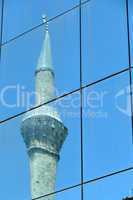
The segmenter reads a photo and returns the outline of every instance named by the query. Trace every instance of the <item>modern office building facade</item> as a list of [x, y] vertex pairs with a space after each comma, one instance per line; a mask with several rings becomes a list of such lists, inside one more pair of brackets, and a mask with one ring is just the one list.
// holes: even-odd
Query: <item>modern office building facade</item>
[[[1, 158], [0, 175], [0, 191], [1, 199], [39, 200], [63, 200], [74, 199], [79, 200], [98, 199], [122, 199], [127, 196], [132, 188], [133, 172], [133, 155], [132, 151], [133, 131], [132, 83], [133, 33], [132, 34], [133, 26], [133, 4], [131, 0], [114, 0], [110, 1], [104, 0], [88, 0], [52, 1], [48, 0], [30, 1], [15, 1], [1, 0], [0, 3], [1, 16], [0, 21], [1, 26], [0, 31], [1, 41], [0, 56], [1, 60], [0, 69], [0, 151]], [[49, 17], [42, 22], [42, 16], [45, 13]], [[124, 199], [133, 199], [131, 197]]]

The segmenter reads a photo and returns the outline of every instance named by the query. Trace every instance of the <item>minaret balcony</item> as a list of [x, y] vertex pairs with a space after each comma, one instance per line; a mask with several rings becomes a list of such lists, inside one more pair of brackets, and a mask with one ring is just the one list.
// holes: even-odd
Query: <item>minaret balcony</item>
[[48, 115], [42, 114], [44, 115], [33, 115], [30, 117], [23, 120], [22, 125], [22, 131], [21, 131], [28, 150], [29, 151], [31, 151], [33, 149], [40, 149], [48, 153], [52, 154], [56, 156], [59, 156], [59, 153], [62, 146], [66, 138], [67, 134], [67, 128], [64, 126], [62, 122]]

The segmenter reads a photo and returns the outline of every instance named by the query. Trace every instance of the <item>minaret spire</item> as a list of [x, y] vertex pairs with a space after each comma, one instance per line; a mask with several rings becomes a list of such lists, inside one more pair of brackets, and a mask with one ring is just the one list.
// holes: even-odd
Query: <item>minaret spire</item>
[[[57, 108], [50, 104], [48, 102], [56, 97], [55, 92], [54, 75], [54, 71], [52, 61], [51, 45], [49, 32], [48, 27], [47, 18], [43, 16], [43, 21], [45, 25], [45, 36], [37, 66], [35, 73], [36, 89], [36, 101], [35, 105], [42, 105], [33, 110], [28, 112], [25, 114], [22, 122], [21, 131], [24, 141], [26, 145], [30, 163], [31, 185], [31, 190], [32, 198], [37, 198], [41, 196], [49, 193], [53, 193], [55, 189], [56, 173], [57, 164], [59, 159], [60, 150], [66, 138], [67, 134], [67, 129], [64, 125], [56, 109]], [[54, 195], [42, 198], [42, 200], [54, 200]]]
[[52, 57], [51, 46], [51, 41], [49, 32], [48, 28], [48, 24], [46, 15], [44, 15], [43, 14], [42, 19], [44, 23], [45, 29], [45, 35], [41, 51], [40, 56], [38, 62], [36, 71], [45, 70], [47, 70], [48, 69], [53, 71]]
[[[48, 29], [48, 24], [46, 15], [43, 15], [42, 17], [45, 27], [45, 34], [43, 43], [39, 58], [36, 70], [36, 91], [37, 95], [36, 104], [42, 104], [51, 100], [54, 98], [55, 98], [55, 93], [54, 76], [54, 72], [52, 60], [51, 44], [50, 35]], [[45, 80], [45, 84], [44, 82]]]

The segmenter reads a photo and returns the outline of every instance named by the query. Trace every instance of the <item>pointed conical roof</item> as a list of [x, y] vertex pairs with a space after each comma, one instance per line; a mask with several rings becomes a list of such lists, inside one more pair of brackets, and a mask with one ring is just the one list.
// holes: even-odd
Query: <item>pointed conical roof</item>
[[51, 49], [51, 44], [50, 37], [48, 29], [48, 22], [47, 24], [46, 19], [45, 17], [44, 21], [46, 28], [45, 26], [46, 30], [45, 33], [45, 37], [42, 47], [40, 55], [37, 66], [37, 70], [44, 69], [49, 69], [53, 70], [52, 60]]
[[[44, 20], [45, 20], [44, 23], [45, 23], [45, 38], [44, 38], [43, 45], [42, 45], [42, 49], [41, 50], [40, 56], [38, 61], [37, 68], [36, 68], [36, 74], [37, 72], [44, 71], [46, 70], [51, 71], [54, 76], [54, 72], [53, 72], [53, 65], [52, 66], [51, 41], [50, 41], [50, 35], [49, 35], [49, 31], [48, 31], [48, 23], [46, 22], [46, 16]], [[41, 116], [50, 116], [51, 118], [53, 118], [59, 121], [62, 122], [61, 118], [60, 118], [60, 114], [58, 112], [55, 105], [54, 105], [54, 103], [51, 105], [51, 104], [46, 104], [46, 105], [43, 105], [43, 104], [45, 101], [43, 100], [44, 102], [42, 102], [41, 103], [39, 102], [39, 104], [36, 105], [41, 105], [40, 107], [37, 108], [28, 112], [24, 115], [23, 121], [25, 121], [26, 119], [34, 117], [34, 116], [40, 116], [41, 119]], [[49, 87], [49, 85], [47, 86], [48, 83], [47, 83], [47, 80], [45, 80], [43, 76], [40, 77], [38, 76], [38, 77], [35, 77], [39, 79], [39, 86], [41, 86], [43, 88], [43, 94], [41, 94], [42, 95], [41, 97], [44, 97], [43, 95], [45, 95], [46, 98], [47, 98], [47, 91], [45, 91], [46, 93], [44, 94], [44, 90], [46, 87], [44, 87], [44, 84], [45, 84], [45, 86], [47, 86], [48, 90], [51, 90], [52, 89], [52, 87]], [[55, 96], [54, 90], [50, 91], [50, 95], [51, 95], [51, 93], [54, 93]], [[50, 78], [52, 80], [54, 79], [54, 77], [50, 77], [48, 81], [50, 81]], [[50, 99], [48, 99], [48, 101], [51, 100], [51, 96], [48, 96]], [[54, 85], [53, 85], [53, 88], [54, 88]], [[48, 92], [48, 95], [49, 95], [49, 92]], [[55, 98], [55, 97], [52, 97], [52, 98]], [[53, 83], [52, 81], [51, 83]]]

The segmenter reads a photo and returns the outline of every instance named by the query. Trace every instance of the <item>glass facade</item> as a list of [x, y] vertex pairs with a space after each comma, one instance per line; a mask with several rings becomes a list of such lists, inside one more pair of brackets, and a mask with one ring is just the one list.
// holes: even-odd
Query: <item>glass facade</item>
[[[130, 0], [114, 0], [110, 1], [104, 0], [64, 0], [60, 1], [40, 0], [36, 1], [4, 0], [0, 0], [0, 100], [0, 190], [1, 199], [12, 200], [38, 200], [50, 199], [61, 200], [75, 199], [79, 200], [98, 199], [121, 200], [127, 197], [133, 196], [132, 192], [133, 166], [133, 102], [132, 87], [133, 75], [132, 71], [133, 53], [133, 2]], [[60, 153], [60, 158], [57, 167], [56, 182], [55, 191], [51, 193], [46, 193], [36, 198], [31, 198], [29, 157], [21, 133], [21, 126], [23, 118], [32, 111], [36, 113], [43, 108], [56, 108], [60, 115], [61, 121], [68, 130], [68, 135], [64, 143]], [[51, 44], [52, 60], [54, 72], [54, 79], [56, 97], [53, 99], [40, 105], [35, 105], [36, 93], [35, 95], [36, 81], [36, 76], [35, 72], [45, 35], [46, 24], [42, 20], [43, 14], [46, 14]]]

